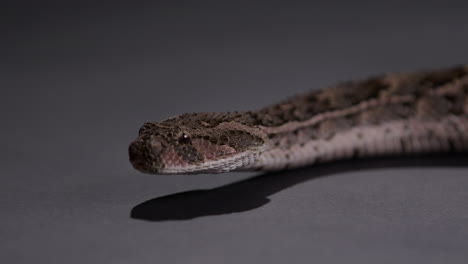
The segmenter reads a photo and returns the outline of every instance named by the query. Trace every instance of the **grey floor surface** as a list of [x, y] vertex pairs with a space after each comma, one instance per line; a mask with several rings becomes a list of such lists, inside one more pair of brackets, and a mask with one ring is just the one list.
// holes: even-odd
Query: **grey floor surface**
[[240, 110], [256, 109], [289, 96], [344, 80], [361, 78], [382, 73], [442, 67], [468, 62], [468, 6], [465, 1], [378, 1], [306, 2], [274, 1], [237, 3], [222, 1], [188, 1], [181, 3], [156, 1], [151, 4], [89, 4], [65, 2], [47, 3], [19, 3], [3, 8], [0, 72], [0, 148], [0, 263], [468, 263], [468, 155], [457, 155], [340, 162], [273, 174], [231, 173], [220, 175], [157, 176], [144, 175], [132, 169], [127, 156], [127, 147], [143, 122], [162, 119], [186, 112]]

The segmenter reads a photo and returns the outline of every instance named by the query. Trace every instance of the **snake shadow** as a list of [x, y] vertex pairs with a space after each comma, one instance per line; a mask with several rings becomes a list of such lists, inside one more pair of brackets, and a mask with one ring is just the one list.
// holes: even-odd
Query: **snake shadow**
[[139, 204], [131, 209], [130, 218], [151, 221], [186, 220], [204, 216], [210, 216], [237, 213], [252, 210], [267, 204], [270, 200], [268, 196], [300, 183], [321, 177], [329, 176], [345, 172], [351, 172], [376, 169], [402, 167], [463, 167], [468, 166], [468, 152], [464, 153], [423, 155], [402, 157], [387, 157], [340, 161], [291, 170], [264, 174], [215, 188], [203, 190], [192, 190], [154, 198]]

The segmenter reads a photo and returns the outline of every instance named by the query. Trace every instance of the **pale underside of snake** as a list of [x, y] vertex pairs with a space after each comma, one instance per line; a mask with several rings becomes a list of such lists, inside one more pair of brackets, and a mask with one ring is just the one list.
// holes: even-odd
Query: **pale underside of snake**
[[468, 64], [445, 69], [402, 74], [388, 74], [363, 80], [345, 82], [323, 89], [313, 91], [255, 111], [215, 113], [193, 113], [185, 114], [159, 122], [148, 122], [141, 127], [137, 139], [129, 145], [130, 162], [138, 171], [154, 174], [181, 174], [218, 173], [230, 171], [266, 171], [279, 170], [341, 159], [412, 153], [459, 151], [468, 151]]

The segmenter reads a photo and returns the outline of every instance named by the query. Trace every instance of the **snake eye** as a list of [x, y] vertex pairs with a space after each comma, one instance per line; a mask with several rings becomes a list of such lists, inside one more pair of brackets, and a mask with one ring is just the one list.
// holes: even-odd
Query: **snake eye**
[[190, 142], [190, 138], [187, 134], [183, 133], [182, 133], [181, 137], [179, 139], [179, 143], [182, 144], [186, 144]]

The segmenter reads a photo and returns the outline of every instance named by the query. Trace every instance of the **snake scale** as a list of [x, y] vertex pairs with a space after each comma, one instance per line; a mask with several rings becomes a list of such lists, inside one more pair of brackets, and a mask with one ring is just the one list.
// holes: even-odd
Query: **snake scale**
[[212, 113], [188, 113], [159, 122], [148, 122], [141, 127], [138, 138], [129, 145], [129, 155], [132, 166], [141, 172], [155, 174], [188, 174], [259, 170], [264, 171], [280, 170], [340, 159], [411, 153], [462, 151], [468, 150], [468, 64], [444, 69], [383, 75], [362, 80], [343, 82], [320, 90], [316, 90], [255, 111]]

